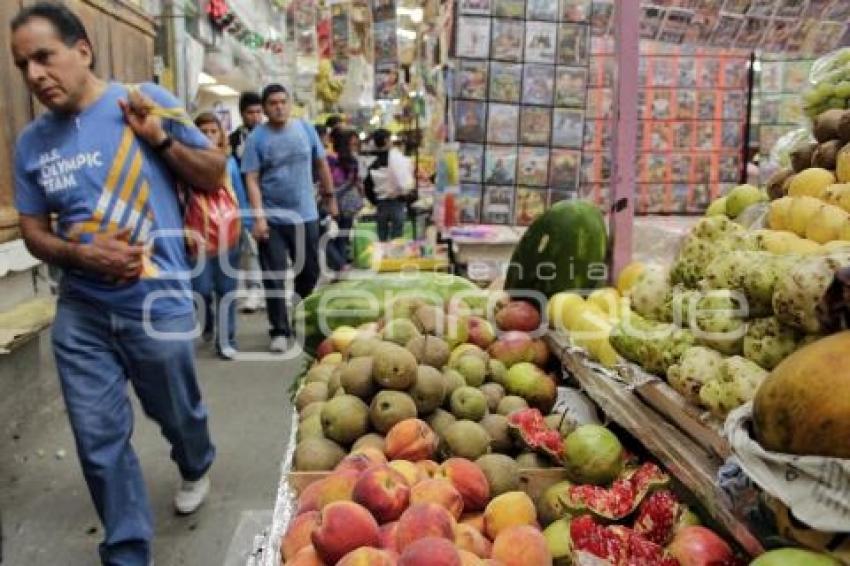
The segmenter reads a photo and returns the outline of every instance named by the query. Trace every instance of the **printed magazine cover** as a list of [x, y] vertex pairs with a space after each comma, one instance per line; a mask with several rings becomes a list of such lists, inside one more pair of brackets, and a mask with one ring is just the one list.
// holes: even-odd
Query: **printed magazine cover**
[[548, 22], [528, 21], [526, 25], [525, 50], [525, 61], [533, 63], [543, 63], [554, 64], [556, 55], [557, 33], [557, 24]]
[[514, 185], [516, 181], [517, 147], [511, 146], [495, 146], [491, 145], [486, 147], [485, 156], [485, 183], [496, 185]]
[[576, 150], [562, 149], [553, 149], [550, 154], [550, 171], [549, 186], [555, 189], [576, 191], [578, 184], [578, 172], [581, 161], [581, 152]]
[[549, 161], [549, 149], [544, 147], [520, 147], [518, 157], [518, 169], [517, 180], [518, 184], [531, 186], [544, 187], [548, 185]]
[[525, 23], [521, 20], [498, 18], [493, 20], [491, 51], [490, 54], [491, 59], [516, 62], [522, 61], [525, 29]]
[[531, 145], [548, 145], [550, 141], [550, 130], [552, 122], [551, 109], [547, 107], [525, 106], [521, 110], [519, 143]]
[[484, 148], [483, 145], [475, 144], [464, 144], [459, 145], [458, 156], [459, 178], [462, 183], [480, 183], [483, 178]]
[[491, 101], [519, 103], [520, 102], [522, 82], [522, 64], [510, 63], [490, 62], [490, 75], [489, 98]]
[[578, 67], [559, 67], [556, 69], [555, 92], [555, 100], [554, 102], [556, 106], [576, 107], [584, 107], [587, 87], [587, 69]]
[[458, 20], [456, 34], [457, 39], [456, 44], [456, 57], [463, 58], [487, 59], [489, 54], [490, 40], [490, 19], [471, 16], [460, 16]]
[[474, 224], [480, 222], [480, 215], [482, 200], [482, 186], [477, 184], [463, 184], [460, 186], [459, 199], [458, 197], [459, 221], [462, 223], [470, 223]]
[[458, 63], [456, 79], [456, 97], [469, 99], [480, 100], [486, 99], [487, 91], [487, 74], [488, 64], [486, 61], [470, 60], [459, 60]]
[[552, 140], [552, 146], [559, 147], [578, 148], [582, 147], [584, 126], [584, 111], [579, 109], [563, 108], [556, 108], [553, 113]]
[[491, 103], [489, 107], [488, 116], [487, 141], [491, 143], [513, 144], [517, 143], [519, 122], [519, 107], [515, 105], [496, 103]]
[[557, 62], [562, 65], [567, 65], [582, 66], [586, 64], [588, 56], [588, 45], [587, 26], [580, 24], [563, 23], [559, 25], [558, 35]]
[[485, 116], [486, 112], [486, 104], [482, 102], [466, 101], [460, 100], [455, 102], [455, 123], [456, 133], [455, 137], [459, 141], [473, 142], [480, 143], [484, 141], [486, 128]]
[[496, 17], [502, 17], [523, 19], [525, 16], [525, 0], [493, 0], [494, 4], [492, 10], [492, 15]]
[[484, 190], [484, 194], [481, 213], [481, 223], [509, 225], [513, 220], [513, 208], [514, 186], [486, 186]]
[[554, 66], [548, 65], [532, 64], [528, 64], [524, 66], [523, 89], [523, 94], [522, 101], [527, 104], [533, 104], [551, 106], [553, 101], [554, 85]]
[[537, 188], [525, 187], [519, 187], [516, 192], [515, 217], [515, 224], [521, 226], [528, 226], [539, 216], [545, 212], [546, 206], [546, 190]]

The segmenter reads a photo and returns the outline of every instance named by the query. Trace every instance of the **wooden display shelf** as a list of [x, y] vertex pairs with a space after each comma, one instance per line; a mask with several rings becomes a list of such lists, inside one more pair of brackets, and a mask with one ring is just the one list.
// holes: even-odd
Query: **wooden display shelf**
[[665, 382], [658, 380], [635, 386], [635, 393], [648, 405], [664, 416], [699, 445], [723, 460], [731, 456], [731, 450], [728, 443], [721, 433], [722, 422], [705, 411], [691, 403]]
[[[630, 386], [588, 366], [582, 358], [574, 354], [566, 336], [558, 333], [549, 333], [546, 338], [550, 348], [593, 401], [597, 403], [605, 414], [642, 444], [698, 501], [714, 521], [749, 555], [756, 556], [764, 552], [762, 544], [722, 501], [715, 485], [715, 479], [721, 461], [717, 456], [690, 437], [645, 403], [641, 397]], [[660, 388], [655, 394], [664, 394]]]
[[[527, 494], [535, 501], [551, 486], [566, 479], [564, 468], [556, 467], [541, 469], [521, 469], [519, 479], [519, 489]], [[302, 472], [292, 471], [287, 476], [287, 480], [290, 486], [299, 494], [309, 485], [328, 476], [331, 472]]]

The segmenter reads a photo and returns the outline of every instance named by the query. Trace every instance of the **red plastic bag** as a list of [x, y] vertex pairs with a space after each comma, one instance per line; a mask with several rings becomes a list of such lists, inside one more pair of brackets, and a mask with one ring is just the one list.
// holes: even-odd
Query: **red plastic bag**
[[188, 189], [185, 196], [184, 228], [186, 232], [187, 248], [189, 255], [194, 258], [200, 254], [201, 247], [207, 256], [217, 255], [220, 251], [233, 249], [240, 239], [241, 221], [235, 194], [227, 182], [214, 191], [204, 191]]

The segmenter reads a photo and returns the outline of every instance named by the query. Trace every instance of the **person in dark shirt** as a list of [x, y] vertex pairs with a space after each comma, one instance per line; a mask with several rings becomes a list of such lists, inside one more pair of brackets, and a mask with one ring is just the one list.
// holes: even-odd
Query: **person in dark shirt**
[[263, 122], [263, 110], [261, 97], [255, 92], [247, 91], [240, 94], [239, 104], [239, 108], [242, 121], [242, 125], [231, 133], [229, 137], [229, 142], [231, 153], [236, 159], [238, 164], [241, 166], [241, 160], [244, 150], [245, 142], [252, 130]]
[[364, 183], [365, 195], [377, 210], [377, 228], [379, 240], [383, 242], [402, 237], [407, 206], [413, 196], [415, 182], [410, 162], [398, 149], [391, 147], [391, 135], [386, 129], [379, 129], [374, 132], [373, 141], [377, 151], [375, 160], [370, 166]]

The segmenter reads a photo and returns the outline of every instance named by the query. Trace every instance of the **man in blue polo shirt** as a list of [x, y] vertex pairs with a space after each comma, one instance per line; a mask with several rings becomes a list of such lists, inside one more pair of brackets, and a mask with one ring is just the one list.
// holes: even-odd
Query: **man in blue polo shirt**
[[[146, 414], [159, 424], [183, 479], [174, 501], [177, 512], [191, 513], [202, 503], [209, 489], [207, 474], [215, 455], [195, 373], [193, 339], [195, 325], [181, 215], [175, 190], [175, 175], [200, 191], [217, 188], [225, 171], [225, 155], [209, 147], [206, 138], [177, 112], [179, 101], [158, 86], [144, 85], [138, 90], [104, 82], [93, 73], [94, 51], [83, 24], [73, 12], [59, 4], [42, 2], [23, 9], [11, 22], [13, 58], [29, 89], [48, 110], [28, 126], [18, 140], [15, 159], [15, 198], [25, 242], [32, 255], [63, 269], [52, 339], [58, 374], [85, 479], [106, 533], [99, 552], [104, 565], [148, 566], [151, 561], [152, 519], [140, 466], [130, 442], [133, 428], [133, 409], [126, 389], [131, 382]], [[154, 105], [169, 109], [177, 119], [161, 120], [150, 111]]]

